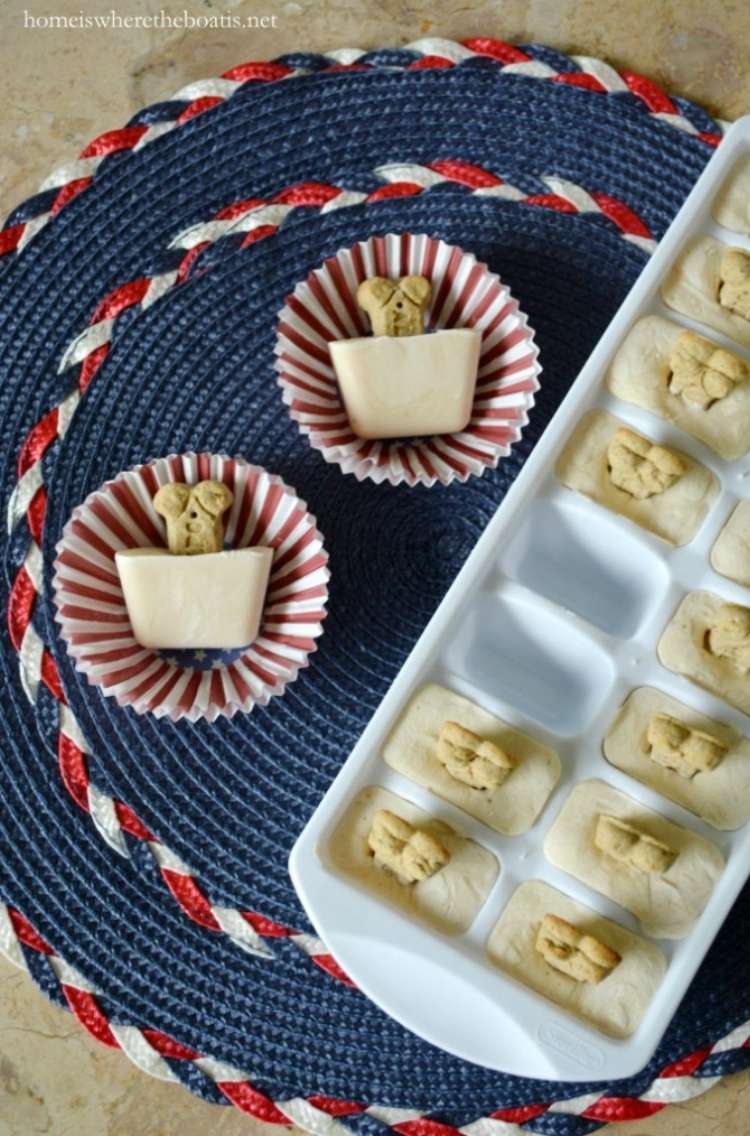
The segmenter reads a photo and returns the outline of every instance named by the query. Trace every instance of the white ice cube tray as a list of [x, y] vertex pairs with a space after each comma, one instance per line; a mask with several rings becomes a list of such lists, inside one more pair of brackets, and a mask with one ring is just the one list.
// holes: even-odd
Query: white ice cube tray
[[[625, 1077], [645, 1066], [749, 873], [750, 824], [735, 832], [719, 832], [674, 803], [610, 765], [602, 754], [602, 740], [620, 706], [635, 687], [652, 686], [750, 736], [750, 718], [660, 665], [655, 645], [685, 593], [703, 588], [740, 603], [750, 604], [750, 592], [711, 571], [709, 551], [736, 504], [749, 494], [750, 456], [728, 463], [665, 420], [611, 396], [604, 379], [613, 356], [637, 318], [655, 313], [705, 334], [750, 362], [750, 351], [665, 307], [659, 296], [660, 283], [692, 238], [709, 233], [730, 245], [750, 249], [750, 238], [723, 229], [712, 220], [711, 205], [739, 161], [750, 157], [750, 116], [732, 127], [582, 371], [435, 614], [364, 733], [294, 847], [290, 860], [291, 877], [311, 920], [339, 963], [373, 1001], [415, 1033], [462, 1058], [512, 1074], [569, 1081]], [[632, 915], [544, 859], [544, 838], [577, 781], [597, 776], [651, 809], [715, 842], [727, 860], [725, 869], [703, 913], [684, 939], [658, 942], [668, 961], [667, 973], [634, 1035], [615, 1041], [515, 981], [491, 964], [484, 950], [489, 934], [522, 881], [540, 879], [621, 925], [643, 935]], [[433, 680], [457, 692], [559, 752], [562, 779], [529, 833], [505, 837], [387, 766], [381, 756], [385, 738], [417, 688]], [[346, 807], [363, 787], [384, 786], [491, 850], [501, 865], [500, 875], [465, 935], [448, 938], [414, 921], [336, 872], [326, 855], [327, 844]], [[687, 452], [714, 472], [722, 487], [696, 537], [678, 549], [563, 486], [554, 474], [556, 460], [582, 415], [592, 408], [604, 409], [654, 440]]]

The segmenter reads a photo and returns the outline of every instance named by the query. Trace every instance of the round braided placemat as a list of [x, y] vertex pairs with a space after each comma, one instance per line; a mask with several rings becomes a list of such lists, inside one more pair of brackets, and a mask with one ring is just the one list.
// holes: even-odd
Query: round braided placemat
[[[0, 413], [3, 433], [2, 488], [9, 525], [2, 584], [9, 629], [2, 643], [0, 893], [0, 945], [57, 1000], [66, 1002], [90, 1031], [156, 1076], [179, 1080], [203, 1097], [316, 1132], [393, 1127], [404, 1136], [501, 1133], [514, 1125], [545, 1133], [586, 1133], [608, 1119], [647, 1115], [749, 1063], [750, 1009], [744, 958], [750, 910], [747, 892], [736, 906], [652, 1062], [641, 1076], [617, 1084], [565, 1086], [508, 1078], [460, 1062], [415, 1038], [375, 1009], [350, 984], [306, 923], [287, 876], [288, 851], [560, 400], [716, 145], [722, 129], [696, 106], [666, 96], [645, 79], [541, 48], [475, 40], [465, 45], [430, 40], [399, 51], [304, 56], [238, 67], [219, 80], [194, 85], [96, 141], [13, 214], [0, 234]], [[50, 591], [54, 547], [71, 510], [104, 481], [154, 455], [190, 450], [237, 453], [279, 475], [310, 504], [331, 554], [330, 614], [311, 666], [269, 706], [214, 724], [158, 721], [117, 707], [77, 675], [56, 633]], [[274, 316], [298, 280], [338, 249], [372, 234], [421, 231], [470, 250], [507, 282], [535, 329], [544, 367], [542, 390], [521, 442], [498, 469], [462, 484], [426, 489], [357, 483], [313, 452], [286, 413], [273, 371]]]

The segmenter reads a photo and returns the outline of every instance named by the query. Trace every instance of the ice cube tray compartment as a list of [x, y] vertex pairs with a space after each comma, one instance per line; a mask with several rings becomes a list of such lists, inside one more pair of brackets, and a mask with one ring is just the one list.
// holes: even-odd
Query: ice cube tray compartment
[[590, 513], [576, 503], [540, 499], [531, 504], [512, 538], [501, 563], [508, 576], [615, 637], [627, 639], [636, 634], [646, 616], [669, 586], [669, 573], [662, 559], [643, 542], [620, 526], [602, 518], [593, 525]]
[[496, 594], [483, 596], [475, 602], [447, 653], [448, 666], [469, 678], [477, 687], [491, 685], [501, 698], [554, 733], [564, 737], [579, 734], [589, 723], [615, 679], [615, 668], [607, 653], [581, 629], [563, 618], [554, 608], [544, 609], [533, 595], [522, 594], [509, 585]]
[[[638, 318], [655, 314], [702, 334], [750, 361], [750, 352], [704, 325], [665, 306], [660, 286], [683, 249], [701, 233], [750, 250], [750, 236], [723, 230], [711, 216], [712, 203], [739, 161], [750, 160], [750, 118], [732, 128], [579, 376], [293, 850], [289, 868], [303, 904], [331, 952], [369, 996], [409, 1028], [460, 1057], [515, 1074], [568, 1080], [630, 1076], [647, 1062], [717, 930], [746, 879], [750, 855], [750, 824], [736, 831], [718, 831], [684, 807], [607, 762], [602, 751], [603, 738], [625, 699], [637, 687], [650, 686], [750, 737], [750, 718], [658, 662], [655, 644], [687, 591], [706, 590], [750, 606], [750, 589], [714, 572], [709, 551], [738, 502], [749, 496], [750, 454], [729, 462], [673, 423], [610, 392], [605, 379], [612, 359]], [[519, 884], [537, 879], [648, 940], [628, 911], [546, 860], [544, 838], [576, 784], [596, 777], [667, 819], [712, 841], [727, 863], [704, 911], [684, 939], [657, 942], [667, 959], [667, 972], [636, 1031], [625, 1040], [615, 1039], [515, 981], [489, 961], [487, 939]], [[417, 689], [433, 681], [450, 689], [557, 752], [562, 775], [532, 827], [521, 835], [505, 836], [384, 763], [383, 743]], [[365, 785], [383, 786], [488, 849], [497, 858], [501, 871], [465, 933], [449, 938], [428, 930], [358, 888], [332, 868], [326, 849], [345, 808]], [[681, 450], [715, 474], [720, 490], [694, 536], [682, 547], [672, 546], [625, 518], [564, 486], [555, 475], [556, 461], [582, 415], [601, 409], [658, 443]]]

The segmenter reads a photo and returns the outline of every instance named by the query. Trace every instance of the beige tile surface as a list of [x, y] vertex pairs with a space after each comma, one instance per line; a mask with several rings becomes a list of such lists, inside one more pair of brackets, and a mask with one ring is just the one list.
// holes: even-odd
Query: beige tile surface
[[[34, 190], [54, 165], [67, 160], [95, 134], [120, 125], [144, 103], [169, 96], [188, 80], [218, 73], [243, 60], [265, 58], [302, 46], [310, 50], [403, 43], [422, 35], [467, 36], [482, 34], [518, 41], [538, 40], [567, 51], [606, 57], [613, 65], [645, 73], [671, 90], [691, 96], [724, 118], [750, 112], [750, 7], [745, 0], [513, 0], [480, 3], [473, 0], [381, 0], [380, 4], [346, 0], [263, 2], [252, 0], [114, 0], [119, 16], [187, 12], [194, 16], [275, 17], [275, 27], [236, 30], [119, 29], [63, 30], [24, 27], [26, 9], [32, 16], [106, 14], [114, 7], [111, 0], [0, 0], [0, 99], [3, 127], [0, 137], [0, 214]], [[124, 1056], [90, 1040], [68, 1014], [47, 1003], [26, 977], [0, 961], [0, 1136], [232, 1136], [252, 1132], [256, 1125], [233, 1110], [204, 1105], [179, 1088], [153, 1081], [136, 1071]], [[750, 1128], [750, 1075], [742, 1073], [682, 1106], [670, 1107], [653, 1118], [612, 1127], [621, 1136], [744, 1136]]]

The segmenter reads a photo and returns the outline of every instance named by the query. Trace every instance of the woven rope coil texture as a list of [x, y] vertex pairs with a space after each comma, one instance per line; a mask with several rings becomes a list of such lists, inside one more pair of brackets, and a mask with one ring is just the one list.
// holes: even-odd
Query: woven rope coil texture
[[[281, 65], [315, 72], [279, 82], [253, 81], [139, 148], [115, 151], [98, 166], [93, 181], [8, 259], [0, 277], [0, 416], [5, 441], [1, 487], [6, 506], [20, 481], [16, 457], [37, 424], [46, 422], [24, 453], [41, 476], [7, 539], [2, 585], [5, 608], [23, 567], [20, 616], [2, 651], [5, 807], [0, 818], [0, 893], [104, 999], [108, 1021], [155, 1030], [236, 1070], [253, 1069], [253, 1088], [273, 1102], [329, 1098], [373, 1107], [342, 1114], [339, 1123], [368, 1132], [381, 1126], [375, 1107], [407, 1109], [398, 1131], [416, 1136], [416, 1117], [466, 1128], [502, 1109], [523, 1110], [494, 1118], [549, 1133], [588, 1133], [603, 1117], [550, 1110], [559, 1087], [505, 1078], [461, 1063], [417, 1040], [309, 960], [290, 935], [272, 941], [273, 963], [188, 919], [167, 889], [150, 841], [125, 834], [129, 856], [112, 846], [64, 786], [57, 767], [61, 700], [88, 742], [89, 785], [140, 824], [194, 874], [215, 908], [261, 913], [283, 927], [310, 934], [286, 875], [288, 850], [644, 261], [648, 249], [624, 238], [608, 203], [618, 201], [644, 225], [643, 240], [659, 239], [710, 154], [715, 125], [697, 108], [671, 101], [694, 130], [678, 128], [636, 94], [551, 79], [473, 56], [456, 66], [405, 67], [402, 53], [368, 55], [369, 70], [331, 71], [294, 59]], [[124, 712], [87, 688], [56, 639], [49, 586], [55, 543], [73, 507], [107, 479], [151, 456], [194, 448], [238, 453], [273, 470], [310, 502], [331, 553], [330, 615], [314, 663], [275, 704], [223, 723], [165, 723]], [[311, 452], [284, 411], [272, 368], [275, 311], [310, 267], [372, 232], [426, 232], [469, 249], [507, 281], [534, 326], [545, 364], [543, 387], [524, 439], [500, 468], [462, 486], [424, 490], [357, 484]], [[75, 398], [60, 362], [103, 298], [153, 274], [175, 237], [239, 201], [270, 200], [283, 187], [313, 183], [373, 194], [384, 185], [383, 166], [406, 165], [417, 182], [448, 160], [488, 172], [528, 199], [577, 185], [600, 207], [600, 214], [527, 206], [514, 197], [483, 196], [453, 177], [421, 191], [329, 210], [295, 208], [276, 231], [243, 247], [203, 249], [184, 279], [146, 307], [133, 303], [114, 318], [108, 355]], [[741, 948], [749, 901], [741, 899], [649, 1068], [626, 1084], [608, 1087], [610, 1096], [639, 1097], [670, 1062], [732, 1036], [685, 1075], [690, 1082], [741, 1067], [748, 1057], [737, 1031], [750, 1016]], [[195, 1062], [163, 1057], [172, 1073], [208, 1100], [228, 1099]], [[522, 51], [557, 74], [583, 75], [582, 67], [542, 48]], [[31, 970], [51, 995], [61, 990], [41, 952]], [[19, 644], [37, 681], [32, 701], [18, 674]], [[572, 1086], [576, 1100], [603, 1087]]]

